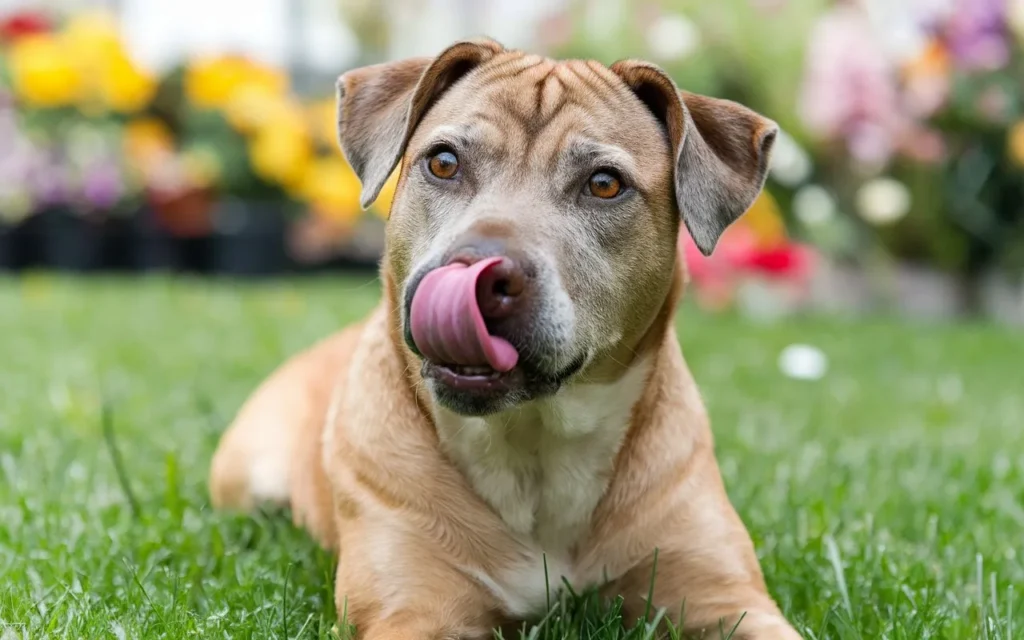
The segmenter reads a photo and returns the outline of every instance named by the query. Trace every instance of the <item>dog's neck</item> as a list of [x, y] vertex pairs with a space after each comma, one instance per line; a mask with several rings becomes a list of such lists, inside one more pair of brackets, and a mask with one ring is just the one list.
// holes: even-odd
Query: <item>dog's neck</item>
[[460, 469], [476, 492], [501, 516], [511, 531], [535, 542], [554, 555], [569, 551], [587, 530], [591, 515], [603, 495], [612, 471], [615, 457], [630, 426], [632, 409], [641, 396], [650, 370], [650, 359], [644, 358], [634, 363], [614, 382], [589, 384], [581, 382], [567, 386], [554, 396], [505, 412], [485, 417], [464, 417], [435, 406], [432, 410], [441, 446]]
[[[391, 336], [396, 349], [405, 360], [411, 383], [420, 406], [432, 416], [442, 448], [460, 470], [477, 494], [498, 513], [511, 531], [549, 553], [565, 557], [587, 531], [593, 513], [604, 494], [614, 469], [615, 459], [631, 426], [633, 409], [643, 396], [649, 374], [670, 330], [685, 274], [678, 267], [671, 288], [661, 309], [637, 343], [626, 349], [636, 356], [625, 366], [617, 365], [624, 360], [613, 357], [614, 376], [601, 375], [601, 382], [587, 383], [588, 375], [560, 390], [557, 394], [502, 413], [484, 417], [464, 417], [436, 405], [428, 395], [411, 352], [405, 348], [396, 314], [392, 314]], [[384, 265], [385, 303], [397, 309], [398, 289]]]

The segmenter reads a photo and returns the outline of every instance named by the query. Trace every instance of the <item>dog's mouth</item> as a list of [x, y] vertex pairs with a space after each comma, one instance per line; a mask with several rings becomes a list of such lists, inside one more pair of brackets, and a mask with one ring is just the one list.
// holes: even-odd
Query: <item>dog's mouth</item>
[[405, 296], [404, 332], [407, 345], [422, 361], [421, 373], [437, 400], [443, 405], [460, 413], [479, 415], [495, 412], [557, 391], [564, 381], [581, 369], [588, 359], [584, 356], [575, 359], [563, 368], [555, 346], [537, 342], [538, 331], [529, 315], [507, 318], [484, 317], [479, 300], [478, 278], [502, 259], [490, 258], [470, 264], [454, 263], [428, 271], [413, 280]]
[[488, 366], [445, 364], [426, 359], [422, 361], [421, 375], [429, 382], [436, 399], [447, 408], [463, 415], [484, 415], [507, 409], [524, 402], [556, 393], [566, 381], [585, 367], [590, 358], [582, 354], [556, 373], [545, 373], [528, 361], [522, 361], [509, 371], [498, 371]]
[[453, 390], [470, 393], [503, 393], [523, 386], [526, 378], [521, 367], [516, 367], [508, 371], [498, 371], [488, 366], [446, 364], [425, 360], [423, 366], [423, 373], [428, 379], [432, 379]]

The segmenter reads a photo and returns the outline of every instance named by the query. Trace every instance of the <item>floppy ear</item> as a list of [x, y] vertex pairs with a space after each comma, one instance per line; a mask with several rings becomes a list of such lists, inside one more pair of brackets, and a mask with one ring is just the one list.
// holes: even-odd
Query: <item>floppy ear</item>
[[429, 107], [443, 92], [476, 66], [488, 60], [503, 50], [499, 43], [485, 39], [456, 43], [434, 58], [417, 58], [363, 67], [345, 73], [337, 80], [338, 126], [339, 142], [347, 159], [362, 183], [361, 204], [366, 208], [374, 201], [401, 157], [414, 129]]
[[763, 187], [778, 128], [774, 122], [737, 103], [679, 91], [671, 79], [656, 65], [640, 61], [619, 61], [611, 67], [666, 127], [675, 157], [675, 188], [677, 204], [683, 219], [697, 247], [706, 255], [710, 255], [722, 233], [751, 206]]

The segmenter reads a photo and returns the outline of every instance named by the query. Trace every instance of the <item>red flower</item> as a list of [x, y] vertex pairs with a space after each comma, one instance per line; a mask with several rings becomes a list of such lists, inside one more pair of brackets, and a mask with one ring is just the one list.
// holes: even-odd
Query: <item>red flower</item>
[[40, 33], [45, 33], [51, 30], [52, 26], [48, 18], [40, 13], [26, 11], [13, 14], [0, 21], [0, 42], [9, 42], [25, 36]]
[[679, 232], [679, 248], [694, 284], [699, 287], [705, 284], [734, 282], [744, 275], [757, 274], [765, 275], [769, 278], [797, 282], [805, 282], [811, 272], [814, 260], [814, 253], [809, 247], [788, 241], [768, 247], [759, 247], [751, 230], [738, 224], [726, 231], [713, 255], [708, 257], [700, 253], [684, 227]]
[[808, 275], [811, 259], [810, 250], [806, 247], [792, 242], [787, 244], [763, 250], [752, 252], [744, 256], [743, 265], [747, 270], [761, 273], [774, 277], [797, 280], [802, 280]]

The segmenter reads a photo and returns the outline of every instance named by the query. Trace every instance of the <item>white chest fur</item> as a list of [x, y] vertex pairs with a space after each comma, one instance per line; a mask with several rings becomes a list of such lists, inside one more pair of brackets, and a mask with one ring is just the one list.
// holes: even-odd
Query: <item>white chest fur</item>
[[[525, 615], [543, 610], [549, 590], [554, 594], [565, 577], [574, 587], [585, 588], [574, 579], [570, 556], [572, 547], [588, 529], [592, 514], [607, 487], [614, 460], [630, 422], [631, 411], [640, 396], [648, 370], [646, 363], [637, 363], [613, 384], [574, 384], [552, 397], [503, 414], [471, 419], [440, 410], [435, 414], [441, 444], [466, 476], [475, 491], [501, 516], [509, 530], [535, 550], [535, 558], [498, 576], [477, 576], [505, 605], [510, 614]], [[550, 585], [545, 583], [545, 561]]]

